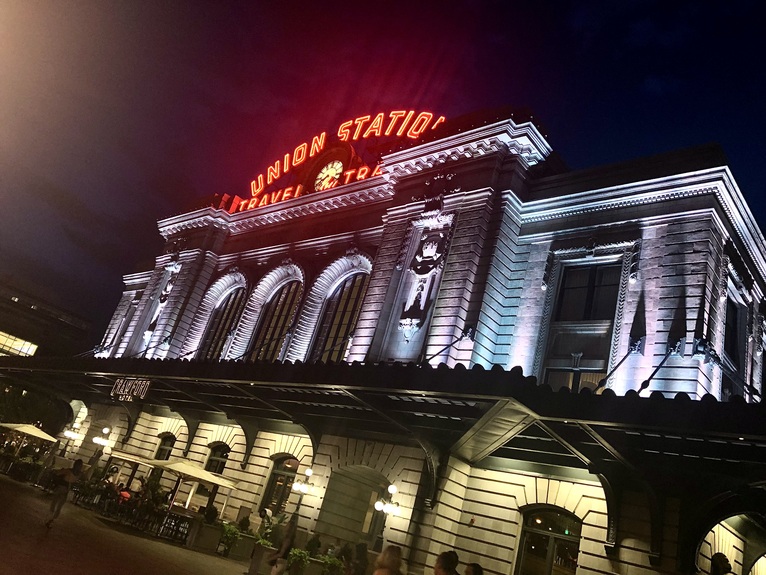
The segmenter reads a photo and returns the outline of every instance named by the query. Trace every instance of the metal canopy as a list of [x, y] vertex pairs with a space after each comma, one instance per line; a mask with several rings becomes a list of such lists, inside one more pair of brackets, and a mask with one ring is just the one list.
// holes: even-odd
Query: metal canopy
[[[178, 360], [51, 358], [6, 358], [0, 358], [0, 380], [45, 391], [67, 400], [121, 404], [135, 421], [140, 409], [172, 411], [185, 419], [191, 437], [201, 421], [227, 422], [240, 425], [251, 448], [258, 430], [308, 434], [316, 450], [323, 435], [331, 434], [421, 447], [425, 455], [423, 504], [434, 505], [442, 461], [447, 453], [475, 466], [553, 475], [596, 478], [603, 486], [608, 512], [606, 551], [613, 552], [619, 539], [620, 506], [625, 490], [642, 491], [649, 508], [651, 528], [650, 561], [657, 564], [661, 555], [664, 497], [677, 497], [681, 506], [678, 564], [685, 570], [694, 564], [697, 543], [719, 520], [743, 512], [766, 523], [766, 409], [762, 404], [747, 404], [740, 397], [723, 404], [709, 395], [695, 402], [683, 393], [670, 400], [657, 391], [644, 398], [634, 391], [618, 398], [610, 389], [600, 394], [557, 392], [524, 376], [520, 368], [487, 370], [392, 364], [333, 364], [210, 362]], [[123, 404], [110, 395], [117, 381], [149, 380], [151, 384], [143, 400]]]
[[608, 390], [603, 395], [554, 393], [546, 386], [538, 386], [517, 368], [510, 371], [389, 364], [330, 364], [219, 362], [170, 360], [68, 358], [0, 358], [0, 379], [52, 393], [66, 400], [79, 399], [89, 403], [121, 403], [110, 396], [117, 379], [149, 379], [151, 387], [143, 400], [130, 402], [133, 407], [163, 406], [181, 415], [192, 414], [194, 418], [249, 422], [248, 428], [306, 433], [316, 440], [326, 434], [433, 447], [441, 453], [451, 453], [475, 465], [485, 459], [523, 461], [547, 467], [589, 468], [615, 465], [652, 467], [658, 460], [685, 465], [746, 465], [749, 474], [766, 476], [766, 411], [761, 405], [738, 402], [720, 403], [711, 398], [694, 402], [683, 396], [670, 401], [657, 394], [643, 398], [634, 393], [619, 398]]

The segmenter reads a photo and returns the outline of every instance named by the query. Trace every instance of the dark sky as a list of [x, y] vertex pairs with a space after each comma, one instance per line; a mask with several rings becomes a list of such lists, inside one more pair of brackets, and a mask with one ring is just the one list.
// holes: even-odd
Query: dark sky
[[149, 269], [162, 246], [155, 221], [183, 211], [194, 199], [218, 193], [248, 194], [249, 181], [279, 156], [324, 130], [332, 133], [343, 119], [395, 109], [426, 109], [450, 117], [486, 108], [510, 106], [531, 110], [543, 126], [552, 146], [571, 168], [583, 168], [711, 142], [720, 143], [729, 158], [733, 174], [763, 228], [766, 220], [766, 102], [766, 41], [757, 1], [538, 1], [340, 2], [271, 0], [263, 1], [0, 0], [0, 277], [95, 322], [102, 333], [122, 290], [122, 274]]

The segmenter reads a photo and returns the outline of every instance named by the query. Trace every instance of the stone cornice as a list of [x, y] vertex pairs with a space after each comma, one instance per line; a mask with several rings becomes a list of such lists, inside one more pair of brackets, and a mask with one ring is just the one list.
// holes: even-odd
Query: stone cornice
[[257, 228], [276, 224], [323, 212], [375, 202], [389, 200], [394, 194], [393, 188], [381, 176], [351, 183], [326, 192], [308, 194], [298, 199], [279, 203], [261, 208], [232, 214], [223, 210], [207, 208], [161, 220], [157, 225], [161, 234], [166, 240], [173, 235], [197, 228], [214, 227], [227, 230], [233, 235], [244, 233]]
[[724, 166], [680, 175], [675, 175], [637, 183], [593, 190], [542, 200], [524, 202], [521, 211], [522, 224], [548, 221], [585, 215], [603, 211], [621, 209], [708, 195], [712, 195], [753, 260], [763, 281], [766, 282], [766, 241], [751, 212], [744, 200], [728, 168]]
[[544, 160], [552, 151], [551, 147], [533, 124], [529, 122], [518, 124], [510, 119], [484, 126], [390, 154], [383, 157], [383, 176], [393, 183], [404, 177], [415, 174], [446, 162], [498, 153], [518, 156], [527, 168]]

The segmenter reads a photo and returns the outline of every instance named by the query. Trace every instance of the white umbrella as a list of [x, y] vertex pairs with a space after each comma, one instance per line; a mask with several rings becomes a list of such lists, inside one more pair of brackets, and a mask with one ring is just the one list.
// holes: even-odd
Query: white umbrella
[[154, 467], [156, 463], [156, 460], [145, 458], [136, 454], [120, 451], [113, 448], [110, 454], [109, 454], [113, 459], [117, 459], [150, 467]]
[[213, 473], [206, 470], [200, 466], [184, 460], [151, 460], [150, 464], [168, 471], [177, 475], [183, 480], [187, 480], [200, 481], [213, 484], [230, 489], [236, 488], [236, 483], [219, 475]]
[[22, 424], [0, 423], [0, 427], [4, 427], [20, 433], [51, 442], [56, 442], [59, 440], [31, 424]]

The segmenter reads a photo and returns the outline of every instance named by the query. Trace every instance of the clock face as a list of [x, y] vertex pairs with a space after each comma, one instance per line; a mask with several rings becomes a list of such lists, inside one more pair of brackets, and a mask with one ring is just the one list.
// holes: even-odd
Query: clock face
[[314, 186], [314, 190], [317, 191], [327, 190], [336, 186], [344, 170], [343, 163], [339, 160], [332, 160], [322, 167], [315, 178]]

